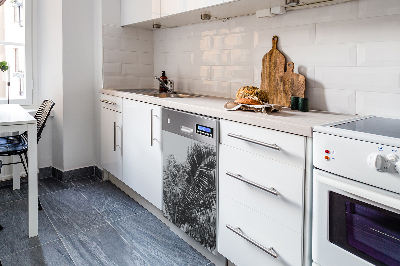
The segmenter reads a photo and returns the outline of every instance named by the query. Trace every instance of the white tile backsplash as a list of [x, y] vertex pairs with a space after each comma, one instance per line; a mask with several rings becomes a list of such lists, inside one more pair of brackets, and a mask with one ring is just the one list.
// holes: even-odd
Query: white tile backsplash
[[398, 14], [400, 14], [400, 1], [396, 0], [359, 0], [359, 10], [358, 17], [361, 18], [367, 17], [384, 16]]
[[323, 111], [328, 110], [331, 112], [342, 113], [347, 113], [354, 114], [356, 111], [356, 92], [349, 90], [338, 90], [315, 88], [307, 88], [305, 95], [309, 100], [309, 109], [315, 110], [319, 110]]
[[234, 98], [238, 88], [245, 86], [260, 86], [262, 57], [272, 48], [272, 36], [278, 35], [278, 49], [286, 56], [286, 62], [293, 61], [295, 66], [294, 72], [303, 74], [306, 78], [306, 95], [309, 99], [310, 108], [327, 111], [354, 114], [372, 114], [392, 116], [399, 116], [398, 107], [400, 100], [400, 0], [354, 0], [350, 2], [318, 8], [292, 11], [270, 18], [257, 18], [254, 14], [227, 20], [211, 21], [187, 26], [150, 31], [127, 27], [103, 25], [104, 45], [104, 86], [144, 88], [151, 86], [158, 88], [158, 82], [152, 79], [152, 75], [161, 76], [161, 71], [165, 70], [168, 78], [175, 80], [175, 90], [230, 98]]
[[109, 76], [120, 76], [122, 75], [121, 66], [123, 64], [119, 63], [104, 63], [103, 66], [104, 75]]
[[103, 41], [103, 45], [104, 49], [116, 50], [120, 50], [121, 48], [121, 38], [119, 37], [104, 36]]
[[316, 28], [315, 23], [310, 25], [297, 26], [289, 27], [273, 28], [256, 30], [254, 33], [254, 46], [255, 48], [259, 47], [268, 48], [268, 50], [272, 48], [272, 36], [278, 36], [278, 41], [277, 48], [282, 50], [282, 47], [294, 46], [313, 45], [315, 44], [316, 34], [315, 36]]
[[209, 51], [199, 51], [195, 52], [194, 57], [194, 64], [199, 65], [231, 65], [231, 51], [229, 50], [211, 50]]
[[356, 110], [357, 114], [362, 115], [374, 115], [388, 117], [396, 118], [400, 119], [399, 105], [400, 101], [400, 93], [395, 94], [389, 93], [365, 92], [357, 92], [356, 105]]
[[104, 62], [107, 63], [133, 63], [138, 64], [139, 62], [139, 53], [135, 52], [128, 51], [110, 50], [104, 50]]
[[229, 98], [231, 94], [230, 83], [230, 82], [209, 81], [207, 80], [194, 80], [194, 92], [205, 95], [206, 95]]
[[127, 51], [146, 52], [146, 53], [153, 52], [153, 41], [151, 40], [140, 40], [134, 39], [122, 38], [121, 41], [121, 49]]
[[211, 70], [209, 66], [186, 65], [180, 65], [179, 68], [179, 76], [178, 74], [179, 79], [183, 79], [202, 80], [211, 80], [210, 73]]
[[147, 65], [127, 64], [122, 64], [122, 75], [125, 76], [145, 77], [153, 77], [153, 75], [154, 67], [151, 65]]
[[221, 81], [234, 82], [253, 83], [254, 81], [254, 67], [252, 66], [212, 66], [211, 69], [211, 80]]
[[388, 67], [400, 67], [400, 42], [374, 42], [372, 43], [363, 43], [357, 44], [357, 59], [358, 57], [357, 66], [365, 66]]
[[360, 91], [381, 92], [400, 93], [400, 67], [395, 68], [387, 67], [315, 67], [315, 86], [319, 88], [330, 89], [347, 90]]
[[142, 65], [149, 65], [153, 66], [154, 62], [154, 53], [152, 52], [143, 52], [139, 54], [139, 64]]
[[337, 4], [323, 7], [316, 8], [306, 9], [299, 11], [288, 11], [282, 18], [282, 26], [289, 26], [320, 23], [326, 22], [339, 21], [344, 21], [354, 19], [356, 19], [358, 14], [358, 1], [357, 0], [350, 2], [341, 4]]
[[103, 24], [103, 88], [146, 88], [153, 87], [154, 65], [153, 33], [147, 30], [125, 27], [112, 26]]
[[377, 42], [400, 41], [400, 15], [394, 15], [392, 16], [384, 16], [380, 17], [366, 18], [344, 21], [338, 21], [334, 22], [317, 24], [316, 31], [316, 44], [327, 44], [350, 43]]
[[287, 55], [286, 60], [294, 62], [299, 65], [314, 66], [357, 66], [357, 44], [353, 43], [353, 44], [322, 45], [318, 45], [283, 47], [282, 52]]

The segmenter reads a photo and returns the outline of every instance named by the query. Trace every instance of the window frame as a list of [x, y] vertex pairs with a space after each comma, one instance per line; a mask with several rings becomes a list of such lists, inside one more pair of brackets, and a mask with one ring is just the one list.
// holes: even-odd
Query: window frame
[[[35, 71], [37, 64], [37, 54], [36, 50], [37, 44], [37, 0], [23, 0], [23, 5], [22, 12], [21, 16], [25, 31], [25, 44], [2, 41], [0, 41], [0, 45], [11, 45], [25, 48], [24, 49], [25, 59], [25, 66], [24, 81], [26, 93], [25, 92], [26, 98], [24, 99], [10, 99], [9, 102], [11, 104], [19, 104], [25, 107], [30, 108], [35, 108], [34, 100], [37, 96], [34, 89], [34, 82], [36, 79], [37, 71]], [[7, 104], [8, 100], [6, 99], [0, 99], [0, 104]]]

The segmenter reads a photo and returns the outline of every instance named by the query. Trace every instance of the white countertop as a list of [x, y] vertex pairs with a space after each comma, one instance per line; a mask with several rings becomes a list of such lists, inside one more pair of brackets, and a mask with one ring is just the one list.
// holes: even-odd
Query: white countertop
[[252, 125], [280, 131], [308, 137], [312, 137], [312, 128], [315, 126], [338, 121], [349, 119], [356, 117], [355, 115], [337, 114], [318, 111], [303, 112], [297, 111], [293, 111], [288, 108], [283, 108], [281, 112], [275, 112], [270, 114], [262, 113], [257, 113], [250, 111], [229, 111], [224, 108], [224, 104], [231, 100], [226, 98], [221, 98], [209, 96], [204, 97], [184, 98], [162, 98], [125, 92], [123, 90], [111, 89], [101, 89], [99, 93], [103, 93], [129, 99], [136, 100], [175, 109], [194, 113]]

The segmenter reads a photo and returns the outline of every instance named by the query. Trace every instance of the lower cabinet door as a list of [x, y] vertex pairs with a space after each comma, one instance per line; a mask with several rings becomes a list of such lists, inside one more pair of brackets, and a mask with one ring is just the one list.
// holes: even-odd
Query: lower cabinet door
[[123, 137], [123, 182], [155, 206], [160, 209], [162, 208], [162, 168], [161, 121], [161, 107], [132, 100], [123, 99]]
[[101, 163], [103, 168], [122, 181], [123, 176], [122, 171], [122, 151], [121, 147], [122, 137], [122, 113], [102, 107], [101, 110]]
[[248, 208], [225, 196], [220, 195], [219, 212], [219, 228], [218, 251], [237, 266], [260, 265], [267, 266], [284, 265], [302, 265], [302, 235], [260, 214]]

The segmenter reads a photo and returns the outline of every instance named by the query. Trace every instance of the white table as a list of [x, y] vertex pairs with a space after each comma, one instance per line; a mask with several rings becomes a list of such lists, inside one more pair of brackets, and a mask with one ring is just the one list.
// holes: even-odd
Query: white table
[[38, 235], [38, 181], [37, 172], [38, 168], [37, 151], [37, 120], [19, 105], [15, 104], [6, 105], [5, 103], [0, 106], [0, 133], [5, 132], [13, 132], [18, 131], [21, 133], [27, 130], [28, 134], [28, 156], [29, 160], [28, 167], [28, 196], [29, 218], [29, 237], [33, 237]]

